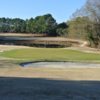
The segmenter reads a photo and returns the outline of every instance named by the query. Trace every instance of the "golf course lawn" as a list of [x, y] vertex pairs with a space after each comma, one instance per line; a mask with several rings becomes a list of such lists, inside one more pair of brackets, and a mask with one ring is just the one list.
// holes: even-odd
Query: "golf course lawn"
[[20, 63], [30, 61], [76, 61], [81, 62], [79, 61], [88, 62], [100, 62], [100, 54], [92, 53], [87, 53], [74, 50], [61, 49], [55, 48], [57, 49], [51, 48], [21, 48], [23, 49], [17, 48], [19, 49], [4, 51], [0, 53], [0, 90], [1, 88], [0, 95], [0, 100], [100, 100], [100, 68], [88, 68], [88, 65], [87, 68], [55, 68], [27, 67], [22, 67], [18, 64]]
[[25, 48], [27, 49], [23, 48], [25, 49], [10, 50], [10, 51], [1, 52], [0, 55], [2, 57], [12, 58], [13, 59], [22, 61], [20, 62], [25, 61], [78, 61], [82, 62], [80, 61], [87, 62], [100, 62], [100, 54], [92, 53], [87, 53], [79, 51], [73, 50], [69, 50], [61, 48]]

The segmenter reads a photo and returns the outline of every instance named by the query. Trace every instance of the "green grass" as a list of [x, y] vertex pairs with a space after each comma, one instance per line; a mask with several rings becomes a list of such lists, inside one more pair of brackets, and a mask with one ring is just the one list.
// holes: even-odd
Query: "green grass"
[[85, 61], [93, 62], [91, 61], [100, 62], [100, 54], [86, 53], [78, 51], [72, 50], [61, 49], [55, 48], [57, 49], [51, 48], [52, 49], [48, 48], [33, 48], [29, 49], [30, 48], [26, 49], [21, 49], [8, 51], [1, 53], [0, 52], [0, 56], [6, 57], [13, 58], [17, 60], [18, 59], [21, 61], [84, 61], [87, 62]]

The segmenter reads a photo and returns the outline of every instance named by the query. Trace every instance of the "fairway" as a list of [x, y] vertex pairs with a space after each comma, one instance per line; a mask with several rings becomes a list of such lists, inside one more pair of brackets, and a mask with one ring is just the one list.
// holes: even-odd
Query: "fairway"
[[25, 49], [19, 49], [15, 50], [7, 51], [0, 53], [0, 56], [10, 58], [17, 60], [24, 61], [72, 61], [87, 62], [100, 62], [100, 54], [92, 53], [87, 53], [79, 51], [74, 50], [70, 50], [57, 48], [25, 48], [27, 49], [23, 48]]

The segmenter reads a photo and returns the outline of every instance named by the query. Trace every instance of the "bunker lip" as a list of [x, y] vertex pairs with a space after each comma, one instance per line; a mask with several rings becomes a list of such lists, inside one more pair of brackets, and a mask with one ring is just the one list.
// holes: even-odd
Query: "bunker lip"
[[29, 62], [21, 63], [20, 66], [24, 67], [28, 67], [41, 68], [100, 68], [100, 63], [96, 63], [90, 62], [92, 63], [88, 62], [81, 62], [67, 61], [35, 61], [33, 62]]

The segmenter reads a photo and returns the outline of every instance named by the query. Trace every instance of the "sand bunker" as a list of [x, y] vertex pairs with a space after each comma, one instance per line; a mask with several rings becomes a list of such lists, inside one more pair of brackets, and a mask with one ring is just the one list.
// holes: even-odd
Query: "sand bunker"
[[24, 67], [41, 67], [54, 68], [93, 68], [98, 67], [99, 69], [100, 65], [100, 64], [92, 63], [86, 63], [72, 62], [36, 62], [32, 63], [26, 63], [20, 64]]

